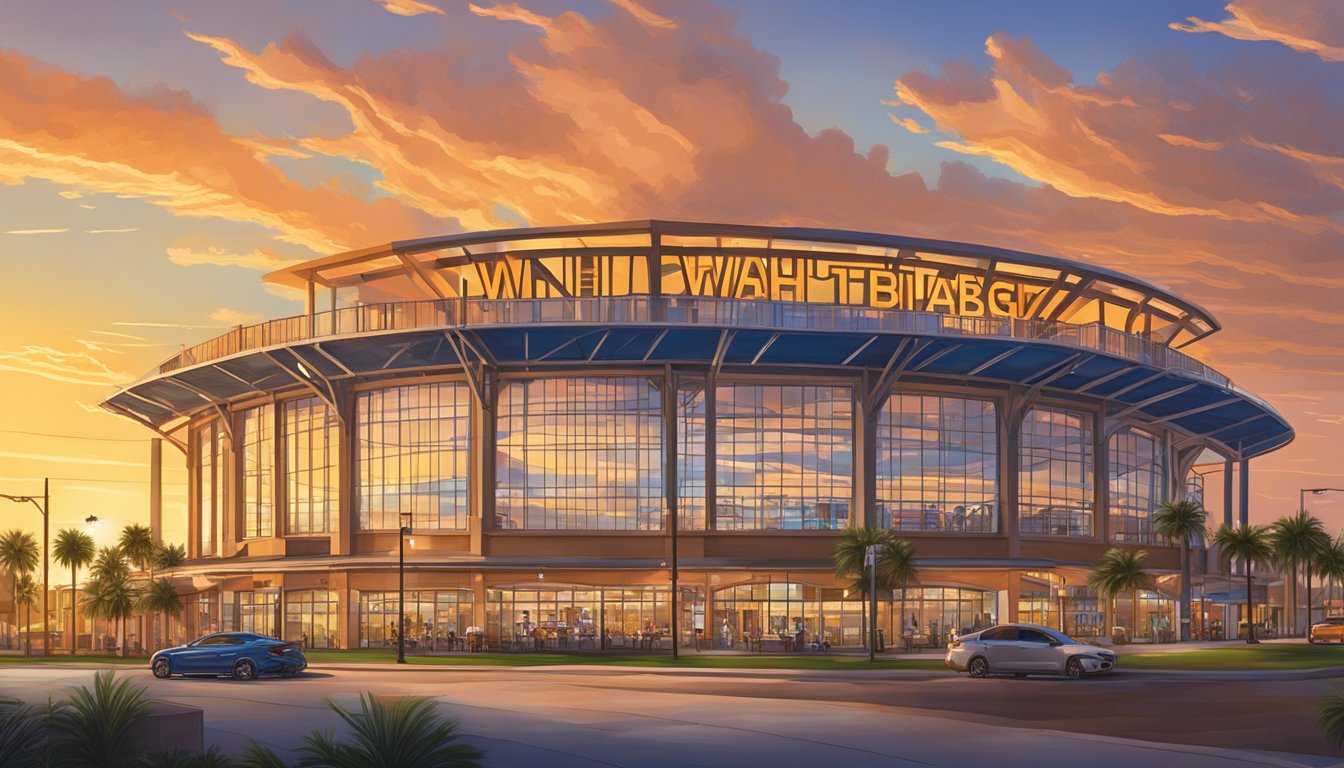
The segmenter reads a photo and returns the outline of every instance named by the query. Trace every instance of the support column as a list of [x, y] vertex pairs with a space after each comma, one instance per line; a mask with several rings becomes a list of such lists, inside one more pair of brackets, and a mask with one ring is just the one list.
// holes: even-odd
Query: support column
[[855, 460], [855, 485], [852, 504], [856, 505], [850, 516], [850, 526], [881, 527], [883, 523], [879, 518], [876, 508], [876, 452], [877, 428], [882, 405], [878, 405], [869, 413], [864, 406], [869, 397], [869, 383], [865, 379], [860, 387], [856, 387], [853, 400], [855, 413], [854, 426], [857, 432], [854, 444], [857, 449]]
[[1230, 458], [1225, 460], [1223, 474], [1223, 523], [1229, 526], [1233, 525], [1233, 462]]
[[669, 535], [669, 552], [668, 557], [671, 589], [669, 602], [673, 657], [677, 657], [681, 643], [678, 584], [678, 540], [679, 526], [677, 486], [677, 402], [674, 376], [670, 365], [665, 365], [662, 390], [664, 462], [663, 479], [666, 516], [663, 524]]
[[344, 418], [338, 421], [338, 472], [337, 517], [330, 541], [330, 551], [335, 555], [348, 555], [353, 553], [353, 534], [358, 516], [356, 486], [358, 482], [355, 467], [358, 455], [357, 434], [354, 427], [357, 397], [352, 388], [337, 388], [335, 394], [344, 412]]
[[150, 506], [149, 513], [152, 538], [156, 544], [162, 544], [162, 439], [157, 437], [150, 440]]
[[[1006, 534], [1008, 545], [1008, 557], [1014, 558], [1020, 555], [1018, 493], [1018, 474], [1019, 470], [1021, 425], [1025, 412], [1017, 406], [1017, 393], [1011, 393], [998, 405], [999, 419], [998, 455], [1000, 477], [999, 518], [1002, 533]], [[1011, 620], [1016, 620], [1016, 598], [1014, 593]]]
[[998, 607], [1000, 612], [999, 623], [1015, 623], [1019, 621], [1020, 586], [1020, 574], [1016, 572], [1009, 572], [1007, 581], [1006, 588], [1001, 594], [1001, 603]]
[[1249, 525], [1249, 459], [1242, 459], [1239, 463], [1239, 522], [1241, 526], [1245, 526]]

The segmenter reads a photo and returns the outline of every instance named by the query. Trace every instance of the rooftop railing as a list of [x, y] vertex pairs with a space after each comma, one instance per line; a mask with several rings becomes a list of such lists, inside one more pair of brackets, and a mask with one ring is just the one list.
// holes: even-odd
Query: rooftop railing
[[661, 324], [785, 330], [814, 330], [889, 333], [949, 337], [993, 337], [1054, 344], [1112, 355], [1153, 367], [1176, 370], [1229, 389], [1262, 403], [1256, 396], [1234, 387], [1227, 377], [1195, 359], [1163, 344], [1094, 323], [1086, 325], [996, 317], [967, 317], [935, 313], [807, 303], [672, 296], [665, 297], [631, 296], [623, 297], [490, 300], [480, 298], [365, 304], [240, 326], [220, 336], [185, 349], [159, 366], [150, 376], [166, 374], [179, 369], [257, 349], [333, 337], [435, 328], [474, 326], [571, 324]]

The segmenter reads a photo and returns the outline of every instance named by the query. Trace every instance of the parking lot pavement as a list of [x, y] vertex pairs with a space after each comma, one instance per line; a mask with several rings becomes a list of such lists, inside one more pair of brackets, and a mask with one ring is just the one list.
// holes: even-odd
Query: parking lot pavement
[[[418, 669], [413, 672], [317, 669], [296, 680], [268, 679], [246, 683], [209, 679], [157, 681], [144, 670], [122, 671], [141, 681], [155, 698], [204, 708], [208, 741], [236, 753], [252, 738], [284, 750], [295, 748], [309, 729], [334, 727], [338, 721], [323, 702], [324, 695], [351, 706], [362, 691], [431, 696], [460, 721], [467, 739], [487, 749], [490, 765], [509, 766], [543, 761], [548, 766], [733, 766], [757, 764], [875, 766], [974, 765], [993, 753], [996, 766], [1086, 764], [1097, 766], [1167, 765], [1200, 766], [1325, 766], [1337, 763], [1316, 733], [1317, 756], [1272, 751], [1284, 744], [1231, 725], [1226, 712], [1198, 713], [1199, 701], [1237, 701], [1232, 690], [1190, 690], [1120, 677], [1091, 680], [970, 680], [960, 676], [904, 680], [822, 680], [788, 672], [744, 677], [690, 673], [674, 676], [637, 670], [490, 669]], [[38, 701], [92, 680], [93, 670], [46, 666], [0, 669], [0, 692]], [[1119, 700], [1170, 699], [1178, 692], [1190, 732], [1220, 730], [1242, 735], [1233, 747], [1219, 746], [1217, 734], [1206, 743], [1168, 743], [1180, 729], [1167, 709], [1154, 706], [1150, 719], [1114, 707]], [[1308, 704], [1318, 695], [1319, 682], [1284, 684], [1286, 698]], [[1268, 711], [1265, 734], [1282, 729], [1281, 712]], [[1302, 750], [1304, 730], [1284, 736]], [[1265, 691], [1241, 691], [1263, 701]], [[1097, 727], [1118, 719], [1123, 728]]]

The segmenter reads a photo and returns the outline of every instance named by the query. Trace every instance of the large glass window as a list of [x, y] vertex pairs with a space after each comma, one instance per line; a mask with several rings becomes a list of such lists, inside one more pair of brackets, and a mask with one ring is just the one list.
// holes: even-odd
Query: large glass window
[[225, 460], [223, 431], [217, 421], [211, 421], [194, 432], [195, 449], [197, 458], [196, 475], [198, 526], [198, 550], [200, 555], [206, 556], [215, 554], [223, 534], [224, 486]]
[[600, 588], [564, 586], [528, 586], [487, 590], [487, 619], [486, 634], [488, 643], [523, 648], [578, 648], [599, 647], [602, 599]]
[[233, 608], [236, 616], [235, 622], [226, 621], [226, 625], [242, 632], [250, 632], [272, 637], [276, 636], [276, 624], [278, 619], [279, 591], [273, 590], [260, 590], [240, 591], [234, 594]]
[[683, 530], [705, 530], [705, 512], [706, 477], [705, 472], [706, 408], [705, 386], [703, 382], [679, 384], [677, 392], [677, 435], [678, 451], [677, 460], [678, 488], [677, 493], [679, 528]]
[[242, 411], [242, 465], [244, 532], [244, 538], [268, 537], [274, 535], [274, 506], [273, 477], [275, 448], [274, 443], [274, 408], [271, 403]]
[[1152, 514], [1165, 497], [1163, 491], [1166, 474], [1166, 464], [1160, 438], [1148, 432], [1130, 427], [1125, 427], [1111, 437], [1108, 446], [1109, 456], [1109, 519], [1113, 539], [1118, 542], [1152, 544], [1155, 539], [1152, 527]]
[[366, 530], [384, 530], [400, 528], [400, 512], [411, 512], [414, 530], [460, 530], [467, 529], [469, 492], [470, 392], [465, 384], [449, 382], [394, 387], [361, 393], [357, 401], [359, 488], [359, 526]]
[[882, 409], [877, 426], [876, 488], [879, 525], [900, 530], [914, 530], [985, 533], [997, 531], [997, 424], [994, 404], [989, 401], [911, 394], [893, 394]]
[[1083, 413], [1053, 408], [1032, 408], [1025, 416], [1021, 427], [1019, 479], [1019, 529], [1022, 534], [1033, 535], [1088, 537], [1093, 535], [1094, 502], [1093, 435], [1092, 416]]
[[[549, 586], [538, 585], [497, 588], [487, 591], [487, 638], [489, 642], [531, 648], [599, 648], [657, 649], [669, 647], [671, 640], [670, 590], [664, 587], [645, 586], [619, 587]], [[694, 621], [693, 606], [703, 598], [692, 590], [682, 590], [682, 619]], [[693, 626], [682, 626], [683, 642], [691, 641]]]
[[716, 388], [715, 446], [716, 450], [716, 528], [723, 530], [762, 530], [841, 529], [847, 524], [852, 493], [853, 455], [853, 422], [852, 391], [849, 387], [812, 385], [764, 385], [743, 383], [721, 385]]
[[285, 634], [283, 639], [300, 644], [305, 648], [335, 648], [337, 644], [337, 633], [339, 606], [337, 593], [329, 590], [300, 590], [287, 592], [285, 596]]
[[[997, 597], [996, 592], [946, 587], [921, 587], [893, 591], [890, 603], [880, 606], [879, 617], [880, 626], [885, 626], [888, 638], [895, 637], [895, 628], [890, 620], [892, 613], [903, 618], [899, 634], [914, 646], [945, 647], [953, 634], [962, 635], [992, 626], [996, 623]], [[884, 617], [882, 609], [888, 609]]]
[[[463, 589], [445, 590], [418, 590], [405, 592], [405, 609], [406, 647], [413, 650], [454, 650], [449, 644], [450, 633], [455, 639], [464, 637], [465, 631], [473, 622], [473, 596], [471, 590]], [[359, 647], [373, 648], [394, 647], [397, 643], [397, 616], [399, 595], [394, 591], [380, 592], [361, 592], [359, 596]]]
[[644, 378], [551, 378], [507, 383], [500, 393], [497, 418], [496, 505], [497, 526], [504, 529], [557, 530], [660, 530], [663, 525], [663, 449], [661, 394], [655, 382]]
[[335, 413], [318, 397], [285, 402], [283, 408], [286, 454], [287, 534], [324, 533], [328, 531], [330, 518], [337, 511], [339, 422]]

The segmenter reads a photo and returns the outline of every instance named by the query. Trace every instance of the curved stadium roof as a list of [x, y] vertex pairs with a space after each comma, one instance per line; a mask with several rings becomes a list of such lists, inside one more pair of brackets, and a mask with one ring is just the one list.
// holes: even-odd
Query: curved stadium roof
[[[474, 233], [398, 242], [321, 258], [269, 274], [267, 280], [307, 291], [310, 313], [243, 327], [184, 351], [104, 402], [105, 407], [167, 433], [192, 414], [277, 389], [301, 385], [329, 397], [340, 383], [460, 367], [471, 377], [482, 369], [680, 363], [775, 369], [794, 367], [881, 371], [883, 376], [1009, 384], [1105, 399], [1109, 415], [1169, 425], [1232, 458], [1247, 458], [1279, 448], [1293, 439], [1292, 427], [1270, 405], [1176, 348], [1215, 331], [1220, 327], [1204, 309], [1132, 277], [1066, 260], [977, 245], [820, 229], [641, 221]], [[327, 311], [316, 311], [319, 288], [360, 301]]]

